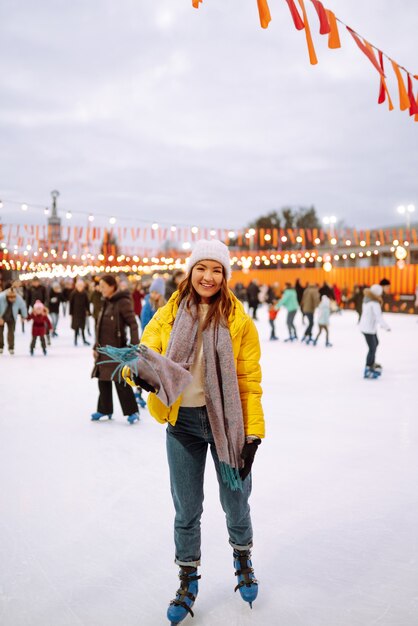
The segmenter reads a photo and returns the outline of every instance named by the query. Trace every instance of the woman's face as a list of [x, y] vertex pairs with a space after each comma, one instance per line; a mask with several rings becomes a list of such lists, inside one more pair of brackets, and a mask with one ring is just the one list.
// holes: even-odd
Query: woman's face
[[202, 303], [209, 303], [211, 298], [220, 290], [224, 278], [223, 273], [223, 266], [218, 261], [204, 260], [195, 264], [192, 270], [191, 281], [194, 288], [199, 295]]
[[99, 284], [100, 288], [100, 290], [104, 298], [109, 298], [114, 294], [115, 290], [114, 286], [111, 286], [107, 284], [104, 280], [100, 280]]

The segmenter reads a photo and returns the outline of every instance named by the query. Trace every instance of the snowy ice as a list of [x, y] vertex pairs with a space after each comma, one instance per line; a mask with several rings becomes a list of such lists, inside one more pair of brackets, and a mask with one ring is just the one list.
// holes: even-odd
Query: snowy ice
[[[357, 327], [354, 311], [331, 316], [331, 348], [326, 348], [323, 334], [317, 347], [285, 343], [285, 311], [280, 311], [276, 324], [280, 341], [270, 342], [266, 309], [260, 310], [258, 326], [262, 347], [263, 385], [267, 435], [256, 456], [253, 473], [252, 513], [254, 530], [253, 562], [261, 590], [252, 611], [234, 591], [235, 577], [211, 456], [207, 464], [200, 590], [193, 620], [189, 615], [183, 623], [195, 626], [416, 626], [418, 619], [418, 453], [417, 441], [418, 325], [416, 316], [384, 314], [393, 332], [381, 331], [377, 359], [384, 367], [380, 380], [362, 379], [367, 346]], [[0, 626], [160, 626], [166, 624], [166, 608], [178, 585], [173, 546], [173, 514], [165, 453], [165, 429], [142, 409], [140, 423], [130, 426], [122, 415], [116, 397], [113, 421], [90, 422], [90, 414], [97, 409], [97, 381], [89, 378], [92, 367], [91, 347], [74, 347], [68, 318], [61, 317], [57, 337], [45, 358], [38, 345], [34, 358], [29, 356], [30, 326], [23, 335], [18, 323], [15, 357], [5, 352], [0, 357]], [[297, 317], [299, 335], [303, 330], [300, 313]]]

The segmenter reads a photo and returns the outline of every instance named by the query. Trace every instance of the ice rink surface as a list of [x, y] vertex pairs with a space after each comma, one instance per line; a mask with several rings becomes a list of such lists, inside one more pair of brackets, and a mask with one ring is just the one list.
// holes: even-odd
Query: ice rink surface
[[[356, 325], [356, 314], [348, 311], [331, 317], [331, 348], [325, 348], [323, 336], [317, 347], [285, 343], [285, 312], [281, 310], [276, 325], [280, 341], [270, 343], [266, 309], [262, 309], [258, 325], [262, 348], [263, 382], [267, 437], [258, 450], [253, 473], [252, 513], [254, 530], [253, 562], [261, 587], [252, 612], [233, 590], [236, 582], [210, 454], [207, 465], [200, 593], [195, 605], [195, 618], [187, 617], [184, 623], [199, 626], [410, 626], [418, 625], [418, 440], [417, 435], [418, 317], [384, 314], [393, 332], [379, 331], [378, 361], [385, 367], [380, 380], [363, 380], [366, 345]], [[59, 334], [45, 358], [38, 347], [34, 357], [29, 356], [30, 328], [17, 333], [16, 356], [0, 355], [0, 626], [165, 626], [167, 605], [178, 585], [173, 546], [173, 515], [165, 453], [165, 430], [143, 409], [140, 422], [130, 427], [115, 400], [114, 420], [96, 423], [89, 421], [97, 402], [97, 381], [90, 379], [92, 360], [90, 347], [74, 347], [68, 318], [60, 317]], [[299, 313], [296, 320], [300, 334], [303, 329]]]

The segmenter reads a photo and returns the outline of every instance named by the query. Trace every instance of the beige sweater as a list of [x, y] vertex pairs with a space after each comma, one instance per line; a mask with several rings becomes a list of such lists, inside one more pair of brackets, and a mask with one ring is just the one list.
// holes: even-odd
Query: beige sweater
[[193, 377], [192, 381], [185, 389], [182, 396], [181, 406], [188, 407], [198, 407], [205, 406], [206, 402], [205, 398], [204, 381], [203, 347], [202, 327], [209, 308], [209, 304], [199, 304], [199, 324], [197, 338], [196, 358], [190, 370]]

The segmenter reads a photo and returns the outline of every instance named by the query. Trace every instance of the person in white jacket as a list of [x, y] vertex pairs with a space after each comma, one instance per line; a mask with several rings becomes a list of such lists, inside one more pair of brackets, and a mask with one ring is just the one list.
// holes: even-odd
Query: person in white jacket
[[364, 373], [364, 378], [377, 378], [381, 373], [381, 366], [377, 364], [375, 360], [377, 347], [379, 342], [377, 335], [377, 328], [379, 325], [389, 332], [390, 328], [383, 318], [381, 306], [382, 302], [383, 286], [375, 284], [369, 288], [364, 290], [364, 296], [362, 312], [359, 324], [359, 327], [365, 338], [368, 346], [368, 351], [366, 361], [366, 365]]

